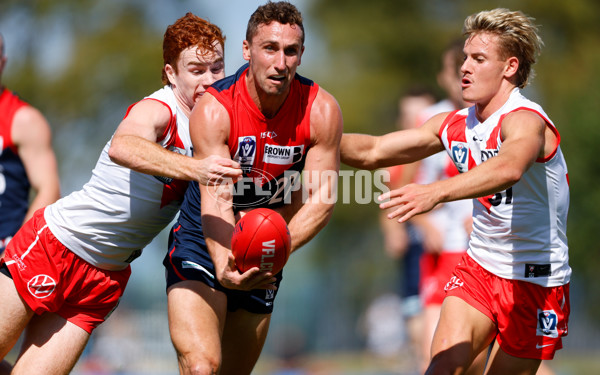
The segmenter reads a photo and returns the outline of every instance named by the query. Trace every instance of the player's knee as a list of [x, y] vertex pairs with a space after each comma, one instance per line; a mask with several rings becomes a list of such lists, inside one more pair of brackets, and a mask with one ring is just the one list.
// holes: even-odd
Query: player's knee
[[188, 369], [184, 373], [184, 374], [191, 375], [214, 375], [218, 374], [219, 370], [219, 367], [214, 364], [206, 363], [199, 363]]
[[178, 353], [178, 357], [181, 373], [185, 375], [215, 375], [219, 373], [221, 362], [221, 357], [217, 355], [209, 355], [203, 352], [201, 355], [191, 354], [183, 355], [185, 354]]

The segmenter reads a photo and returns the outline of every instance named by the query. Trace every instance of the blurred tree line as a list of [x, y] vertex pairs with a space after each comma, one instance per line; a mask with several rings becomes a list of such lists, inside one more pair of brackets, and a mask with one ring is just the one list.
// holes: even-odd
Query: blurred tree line
[[[563, 149], [570, 169], [571, 197], [569, 228], [571, 264], [574, 269], [576, 288], [584, 293], [591, 313], [600, 300], [600, 279], [593, 276], [600, 268], [599, 245], [593, 233], [600, 233], [600, 170], [593, 153], [600, 142], [600, 105], [600, 79], [596, 71], [600, 65], [600, 4], [595, 0], [548, 1], [426, 0], [391, 1], [387, 0], [304, 0], [300, 7], [311, 26], [305, 31], [322, 45], [320, 49], [308, 44], [305, 55], [317, 63], [301, 65], [300, 73], [313, 79], [338, 99], [344, 114], [345, 131], [379, 134], [394, 130], [397, 113], [397, 100], [406, 90], [416, 85], [427, 86], [441, 94], [435, 80], [443, 47], [461, 36], [462, 20], [471, 13], [500, 6], [521, 10], [537, 19], [546, 46], [535, 68], [537, 75], [526, 94], [542, 104], [561, 132]], [[11, 56], [2, 82], [42, 110], [52, 124], [62, 178], [85, 182], [103, 145], [113, 132], [128, 105], [160, 87], [161, 43], [165, 26], [184, 14], [186, 7], [202, 17], [202, 1], [147, 2], [142, 0], [116, 1], [36, 0], [3, 0], [0, 6], [0, 32], [18, 42], [17, 56]], [[338, 296], [335, 301], [346, 300], [349, 305], [323, 306], [347, 316], [346, 307], [357, 310], [364, 304], [364, 298], [389, 280], [381, 273], [395, 270], [384, 257], [378, 230], [378, 210], [375, 204], [337, 204], [333, 220], [315, 242], [320, 251], [311, 252], [311, 269], [323, 276], [321, 288], [334, 287]]]

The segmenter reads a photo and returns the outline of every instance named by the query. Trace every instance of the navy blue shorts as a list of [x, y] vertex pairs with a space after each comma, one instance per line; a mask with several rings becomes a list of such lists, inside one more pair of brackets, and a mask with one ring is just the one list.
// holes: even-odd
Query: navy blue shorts
[[[274, 301], [277, 294], [277, 290], [256, 289], [251, 291], [234, 290], [225, 288], [217, 281], [213, 262], [207, 249], [201, 229], [188, 229], [178, 221], [171, 230], [169, 237], [168, 252], [164, 259], [163, 264], [166, 269], [166, 280], [167, 288], [181, 281], [190, 280], [200, 281], [212, 288], [226, 294], [228, 302], [228, 311], [235, 311], [241, 308], [253, 313], [262, 314], [272, 314]], [[278, 289], [282, 278], [282, 271], [276, 275], [277, 280], [274, 284]]]

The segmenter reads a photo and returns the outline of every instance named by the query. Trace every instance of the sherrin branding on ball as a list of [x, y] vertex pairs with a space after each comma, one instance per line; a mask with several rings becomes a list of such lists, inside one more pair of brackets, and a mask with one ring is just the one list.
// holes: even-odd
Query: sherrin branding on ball
[[271, 272], [274, 274], [278, 273], [283, 268], [287, 261], [290, 253], [291, 241], [289, 230], [285, 221], [281, 215], [273, 210], [265, 208], [258, 208], [252, 210], [247, 213], [239, 220], [235, 226], [231, 242], [233, 254], [236, 260], [237, 267], [241, 272], [245, 272], [253, 267], [259, 267], [261, 271]]

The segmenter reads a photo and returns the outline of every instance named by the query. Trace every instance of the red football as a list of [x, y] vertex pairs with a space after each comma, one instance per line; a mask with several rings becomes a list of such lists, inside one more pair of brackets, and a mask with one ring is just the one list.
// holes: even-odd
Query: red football
[[290, 253], [291, 241], [289, 230], [285, 221], [281, 215], [275, 211], [265, 208], [256, 208], [245, 214], [237, 223], [234, 229], [231, 245], [233, 254], [236, 260], [237, 267], [242, 273], [253, 267], [258, 267], [263, 271], [267, 271], [276, 274], [283, 268], [287, 261]]

